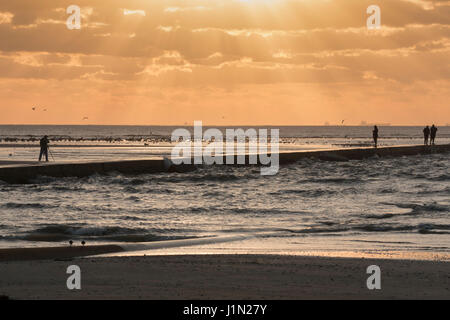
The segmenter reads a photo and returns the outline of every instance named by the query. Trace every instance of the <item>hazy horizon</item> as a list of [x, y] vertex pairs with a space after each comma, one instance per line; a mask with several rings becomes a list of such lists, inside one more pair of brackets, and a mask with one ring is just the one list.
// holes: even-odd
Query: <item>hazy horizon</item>
[[[256, 125], [248, 124], [237, 125], [231, 124], [203, 124], [204, 127], [246, 127], [328, 127], [371, 127], [375, 125], [379, 127], [423, 127], [420, 125], [407, 125], [385, 124], [374, 124], [360, 125], [356, 124], [342, 125], [335, 124], [325, 125], [286, 125], [260, 124]], [[176, 124], [170, 125], [148, 124], [0, 124], [0, 126], [102, 126], [135, 127], [133, 126], [140, 127], [193, 127], [193, 124]], [[441, 125], [434, 123], [438, 127], [449, 127], [450, 124], [445, 124]], [[428, 124], [423, 125], [432, 125], [433, 123]]]
[[[367, 127], [376, 125], [381, 127], [385, 126], [392, 127], [420, 127], [434, 124], [437, 126], [446, 127], [450, 126], [450, 123], [439, 124], [439, 122], [432, 122], [434, 123], [416, 124], [392, 124], [384, 123], [376, 124], [378, 123], [356, 124], [346, 124], [344, 125], [336, 123], [324, 124], [259, 124], [252, 124], [213, 124], [203, 123], [203, 126], [208, 127], [249, 127], [253, 126], [260, 127], [328, 127], [326, 126], [335, 127]], [[33, 123], [29, 124], [23, 123], [0, 123], [0, 126], [131, 126], [166, 127], [174, 127], [178, 126], [183, 127], [190, 127], [194, 125], [194, 123], [180, 124], [182, 123], [174, 124], [103, 124], [89, 123], [91, 124], [81, 123], [58, 123], [60, 124], [52, 123]]]

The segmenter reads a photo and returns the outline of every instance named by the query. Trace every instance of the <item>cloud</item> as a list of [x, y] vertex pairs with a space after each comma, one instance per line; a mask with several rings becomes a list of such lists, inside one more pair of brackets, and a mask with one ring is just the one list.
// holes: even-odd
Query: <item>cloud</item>
[[12, 13], [8, 12], [0, 12], [0, 24], [10, 24], [12, 22], [14, 15]]
[[[201, 99], [201, 90], [231, 92], [237, 88], [248, 88], [261, 104], [270, 98], [257, 94], [257, 87], [267, 88], [289, 108], [294, 108], [296, 101], [324, 104], [320, 99], [322, 94], [327, 97], [326, 102], [335, 105], [331, 97], [343, 105], [348, 101], [357, 101], [356, 97], [365, 92], [365, 99], [372, 99], [379, 94], [388, 99], [392, 94], [389, 89], [405, 90], [425, 81], [439, 85], [434, 94], [444, 100], [449, 98], [444, 88], [450, 81], [450, 2], [435, 0], [378, 0], [377, 4], [381, 7], [381, 30], [366, 30], [366, 8], [374, 1], [364, 0], [316, 0], [312, 1], [280, 0], [276, 1], [184, 0], [76, 0], [82, 11], [82, 30], [68, 30], [65, 24], [68, 16], [65, 9], [74, 2], [67, 0], [15, 0], [0, 2], [0, 80], [10, 88], [30, 82], [73, 85], [82, 90], [93, 90], [100, 95], [107, 95], [105, 88], [128, 88], [124, 96], [145, 108], [144, 100], [149, 104], [146, 87], [174, 90], [174, 102], [186, 104], [186, 97]], [[314, 88], [308, 101], [290, 96], [295, 85]], [[98, 98], [99, 103], [118, 105], [122, 101], [113, 93], [112, 102]], [[54, 96], [63, 95], [65, 88], [55, 89]], [[224, 92], [216, 99], [227, 99]], [[355, 90], [372, 86], [373, 90]], [[251, 102], [252, 98], [242, 97], [243, 101]]]
[[144, 16], [146, 16], [146, 12], [143, 10], [135, 10], [123, 9], [123, 14], [126, 15], [138, 15], [146, 17]]

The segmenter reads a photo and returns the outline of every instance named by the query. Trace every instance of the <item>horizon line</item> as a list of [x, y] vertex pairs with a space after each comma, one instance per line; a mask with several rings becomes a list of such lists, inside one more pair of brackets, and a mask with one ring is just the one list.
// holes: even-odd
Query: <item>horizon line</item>
[[[376, 125], [382, 127], [418, 127], [432, 124], [401, 124], [379, 123], [381, 124], [373, 123], [367, 124], [344, 124], [346, 125], [338, 124], [276, 124], [278, 125], [270, 124], [241, 124], [237, 125], [233, 124], [203, 124], [203, 126], [208, 127], [276, 127], [367, 127]], [[173, 127], [177, 126], [182, 127], [191, 127], [195, 124], [130, 124], [64, 124], [36, 124], [16, 123], [14, 124], [0, 124], [0, 126], [130, 126], [163, 127]], [[438, 124], [434, 123], [434, 125], [444, 126], [445, 127], [450, 126], [450, 123], [442, 124]]]

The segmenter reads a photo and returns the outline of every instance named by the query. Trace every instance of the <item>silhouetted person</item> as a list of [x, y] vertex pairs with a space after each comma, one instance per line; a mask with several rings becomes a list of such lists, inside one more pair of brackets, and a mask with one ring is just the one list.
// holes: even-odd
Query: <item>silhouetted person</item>
[[433, 124], [430, 130], [430, 144], [434, 145], [435, 143], [436, 134], [438, 130], [436, 126]]
[[377, 148], [378, 134], [378, 128], [375, 124], [373, 131], [373, 136], [374, 144], [375, 148]]
[[47, 136], [44, 136], [40, 141], [40, 150], [39, 161], [41, 161], [43, 155], [45, 155], [47, 163], [49, 161], [48, 158], [48, 147], [49, 141]]
[[429, 126], [427, 126], [423, 129], [424, 139], [424, 144], [427, 145], [428, 145], [429, 136], [430, 134], [430, 130]]

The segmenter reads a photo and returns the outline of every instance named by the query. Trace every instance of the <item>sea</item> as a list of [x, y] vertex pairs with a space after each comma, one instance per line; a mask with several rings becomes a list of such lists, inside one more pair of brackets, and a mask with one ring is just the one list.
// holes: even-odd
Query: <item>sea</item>
[[[333, 253], [351, 252], [364, 254], [377, 253], [388, 257], [398, 253], [411, 253], [448, 260], [450, 255], [450, 158], [446, 153], [414, 156], [373, 158], [343, 162], [334, 162], [306, 159], [281, 167], [276, 176], [262, 176], [256, 167], [200, 166], [193, 172], [126, 175], [115, 172], [81, 178], [62, 178], [40, 177], [26, 184], [10, 184], [0, 181], [0, 248], [57, 246], [66, 245], [70, 239], [77, 245], [83, 240], [90, 244], [116, 243], [125, 247], [139, 244], [144, 248], [155, 243], [180, 243], [180, 247], [189, 246], [174, 252], [205, 253], [266, 253], [270, 254]], [[133, 159], [169, 155], [172, 147], [171, 133], [179, 127], [149, 126], [4, 126], [0, 127], [0, 163], [36, 160], [39, 152], [39, 140], [44, 134], [50, 137], [53, 161]], [[293, 126], [289, 127], [260, 127], [280, 130], [280, 150], [315, 150], [371, 146], [371, 126]], [[380, 126], [380, 146], [423, 144], [422, 127]], [[450, 127], [439, 127], [436, 144], [450, 143]]]

